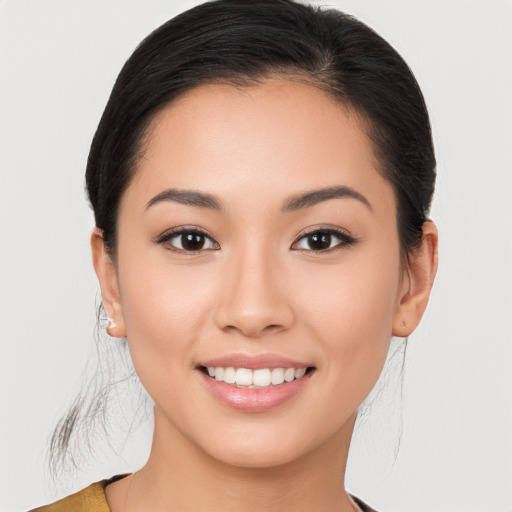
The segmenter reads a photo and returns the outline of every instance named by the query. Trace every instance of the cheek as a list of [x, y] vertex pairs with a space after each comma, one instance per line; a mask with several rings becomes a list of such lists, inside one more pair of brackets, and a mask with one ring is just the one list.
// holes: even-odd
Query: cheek
[[193, 348], [195, 342], [203, 337], [208, 321], [208, 312], [215, 296], [214, 288], [211, 284], [211, 272], [207, 267], [178, 265], [170, 263], [164, 253], [157, 251], [143, 251], [131, 250], [129, 260], [119, 260], [119, 272], [123, 310], [129, 347], [135, 368], [146, 389], [152, 395], [151, 383], [168, 381], [170, 374], [178, 374], [193, 367]]
[[385, 361], [392, 333], [392, 324], [396, 306], [400, 273], [398, 256], [379, 253], [378, 259], [372, 256], [366, 257], [359, 254], [336, 270], [323, 268], [318, 270], [311, 281], [315, 285], [309, 287], [308, 291], [297, 292], [300, 302], [308, 306], [302, 310], [305, 328], [311, 330], [310, 335], [323, 345], [323, 358], [321, 362], [328, 374], [329, 383], [335, 396], [337, 390], [343, 389], [344, 399], [351, 397], [352, 404], [358, 406], [372, 389], [379, 376]]

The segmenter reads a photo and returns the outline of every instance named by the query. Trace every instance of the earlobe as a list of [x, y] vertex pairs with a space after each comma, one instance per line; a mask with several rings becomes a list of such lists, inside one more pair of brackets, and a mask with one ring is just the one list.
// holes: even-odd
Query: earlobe
[[393, 322], [392, 335], [399, 337], [408, 337], [415, 329], [419, 323], [427, 306], [438, 265], [438, 232], [434, 222], [428, 221], [423, 224], [423, 233], [421, 246], [415, 251], [409, 255], [409, 263], [405, 271]]
[[102, 232], [99, 228], [95, 227], [91, 235], [91, 244], [93, 265], [100, 284], [103, 305], [108, 317], [108, 324], [106, 328], [109, 335], [113, 337], [122, 338], [126, 337], [126, 332], [120, 295], [118, 279], [116, 267], [110, 256], [106, 253]]

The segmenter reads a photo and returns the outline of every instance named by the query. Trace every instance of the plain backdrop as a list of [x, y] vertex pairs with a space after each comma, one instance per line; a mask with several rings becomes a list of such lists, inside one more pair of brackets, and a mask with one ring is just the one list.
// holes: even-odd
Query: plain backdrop
[[[346, 486], [382, 512], [512, 512], [512, 1], [506, 0], [328, 0], [320, 2], [347, 11], [373, 27], [401, 53], [413, 70], [423, 90], [430, 111], [438, 160], [438, 183], [432, 214], [440, 229], [440, 267], [432, 298], [422, 325], [409, 339], [402, 400], [398, 402], [399, 422], [388, 421], [385, 406], [360, 429], [350, 457]], [[89, 145], [117, 73], [138, 42], [162, 22], [199, 2], [162, 0], [0, 0], [0, 511], [18, 512], [47, 503], [102, 478], [138, 468], [147, 457], [147, 427], [118, 455], [94, 462], [77, 476], [65, 475], [55, 484], [47, 479], [44, 456], [50, 430], [78, 388], [83, 369], [92, 347], [98, 286], [90, 263], [89, 234], [94, 222], [82, 186]], [[401, 429], [402, 438], [396, 463], [392, 452]]]

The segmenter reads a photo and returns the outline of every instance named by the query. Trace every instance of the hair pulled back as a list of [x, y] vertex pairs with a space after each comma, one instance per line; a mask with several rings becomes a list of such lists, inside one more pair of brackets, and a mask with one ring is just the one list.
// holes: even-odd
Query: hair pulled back
[[195, 7], [168, 21], [145, 38], [123, 67], [114, 86], [92, 143], [86, 170], [86, 185], [97, 227], [102, 230], [107, 252], [115, 256], [116, 242], [116, 223], [120, 200], [136, 171], [137, 160], [143, 151], [145, 134], [149, 124], [156, 114], [180, 95], [202, 84], [222, 82], [239, 86], [250, 85], [276, 75], [301, 80], [321, 88], [342, 104], [358, 113], [363, 119], [383, 176], [391, 182], [396, 196], [398, 229], [402, 252], [405, 256], [421, 243], [422, 227], [430, 206], [435, 180], [435, 161], [429, 119], [422, 93], [409, 67], [393, 48], [369, 27], [352, 17], [336, 10], [303, 5], [290, 0], [214, 0]]

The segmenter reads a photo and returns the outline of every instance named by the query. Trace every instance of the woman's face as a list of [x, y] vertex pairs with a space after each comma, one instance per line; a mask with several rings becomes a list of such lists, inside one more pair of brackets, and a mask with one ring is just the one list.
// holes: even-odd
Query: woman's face
[[241, 88], [213, 84], [193, 89], [154, 118], [136, 175], [123, 196], [119, 211], [116, 274], [121, 309], [116, 321], [125, 329], [135, 369], [155, 404], [156, 424], [160, 432], [218, 460], [239, 466], [266, 467], [285, 463], [332, 442], [349, 439], [356, 410], [372, 388], [381, 372], [402, 295], [407, 284], [401, 265], [394, 194], [391, 185], [379, 174], [371, 145], [358, 118], [312, 86], [276, 78], [261, 85]]

